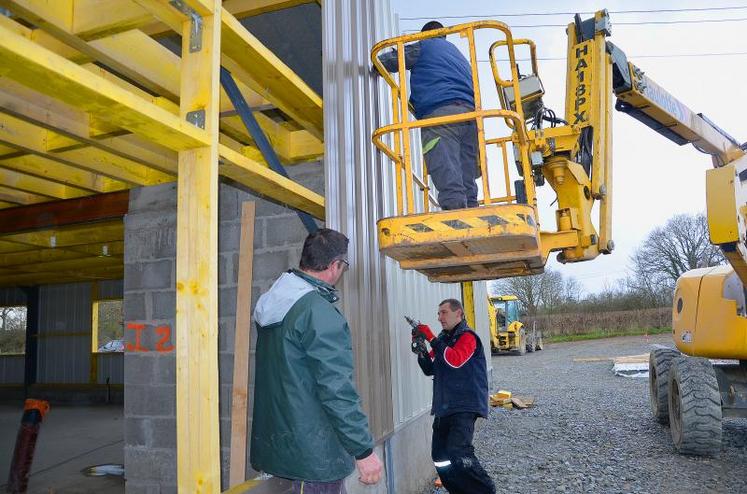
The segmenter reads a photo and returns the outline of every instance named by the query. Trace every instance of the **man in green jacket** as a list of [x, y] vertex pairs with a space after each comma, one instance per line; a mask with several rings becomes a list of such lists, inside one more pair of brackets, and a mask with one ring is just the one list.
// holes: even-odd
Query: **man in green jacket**
[[374, 445], [353, 379], [353, 357], [350, 330], [344, 317], [333, 304], [339, 298], [334, 287], [348, 267], [347, 254], [348, 239], [342, 234], [330, 229], [321, 229], [305, 238], [299, 270], [291, 270], [283, 274], [257, 302], [254, 317], [258, 330], [256, 353], [256, 379], [250, 456], [253, 469], [292, 480], [294, 493], [313, 494], [345, 494], [344, 479], [357, 467], [360, 481], [366, 484], [376, 484], [380, 478], [383, 465], [373, 450]]

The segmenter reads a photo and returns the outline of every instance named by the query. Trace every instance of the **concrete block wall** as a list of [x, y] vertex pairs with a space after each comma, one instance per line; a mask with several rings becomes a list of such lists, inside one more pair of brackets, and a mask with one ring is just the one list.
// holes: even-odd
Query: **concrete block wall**
[[[176, 244], [176, 183], [131, 190], [129, 212], [125, 220], [125, 254], [124, 307], [126, 324], [131, 326], [124, 332], [130, 349], [125, 354], [125, 452], [126, 492], [131, 493], [176, 492], [175, 348], [175, 266]], [[230, 441], [230, 409], [241, 213], [243, 201], [255, 200], [256, 208], [252, 294], [252, 308], [258, 298], [285, 269], [297, 266], [306, 232], [294, 211], [254, 196], [229, 184], [221, 184], [219, 200], [219, 347], [221, 460], [225, 489]], [[291, 178], [319, 193], [323, 193], [324, 171], [320, 162], [289, 167]], [[250, 372], [250, 410], [253, 393], [253, 376]], [[257, 334], [252, 334], [252, 354]], [[284, 492], [281, 484], [273, 492]]]

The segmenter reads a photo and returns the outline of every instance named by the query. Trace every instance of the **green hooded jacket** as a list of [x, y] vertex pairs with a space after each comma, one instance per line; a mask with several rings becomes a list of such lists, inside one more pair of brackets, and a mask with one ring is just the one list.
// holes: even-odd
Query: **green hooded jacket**
[[347, 477], [354, 469], [353, 458], [364, 458], [370, 454], [373, 444], [366, 415], [362, 411], [353, 376], [353, 356], [350, 331], [345, 318], [333, 304], [338, 299], [334, 287], [295, 269], [283, 274], [257, 302], [254, 317], [258, 330], [256, 353], [256, 379], [250, 455], [251, 465], [255, 470], [290, 479], [329, 482]]

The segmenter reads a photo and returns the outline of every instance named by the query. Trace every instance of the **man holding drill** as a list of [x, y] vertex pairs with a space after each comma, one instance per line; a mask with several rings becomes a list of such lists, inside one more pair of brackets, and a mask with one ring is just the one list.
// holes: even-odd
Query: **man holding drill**
[[462, 304], [456, 299], [446, 299], [439, 305], [438, 317], [443, 330], [436, 338], [427, 325], [421, 324], [416, 326], [413, 338], [421, 337], [430, 343], [431, 351], [427, 354], [413, 345], [413, 351], [418, 351], [418, 363], [426, 376], [433, 376], [433, 397], [431, 413], [434, 417], [432, 443], [432, 457], [437, 471], [444, 485], [450, 494], [495, 494], [495, 486], [475, 455], [472, 443], [476, 417], [488, 418], [488, 396], [487, 367], [482, 344], [479, 337], [466, 323]]

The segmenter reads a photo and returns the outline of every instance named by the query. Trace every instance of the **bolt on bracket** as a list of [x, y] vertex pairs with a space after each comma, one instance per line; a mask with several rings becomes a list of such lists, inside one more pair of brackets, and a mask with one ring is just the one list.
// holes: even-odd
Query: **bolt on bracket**
[[191, 23], [189, 51], [192, 53], [199, 52], [202, 48], [202, 18], [197, 12], [187, 5], [185, 4], [183, 0], [170, 0], [170, 4], [189, 18]]

